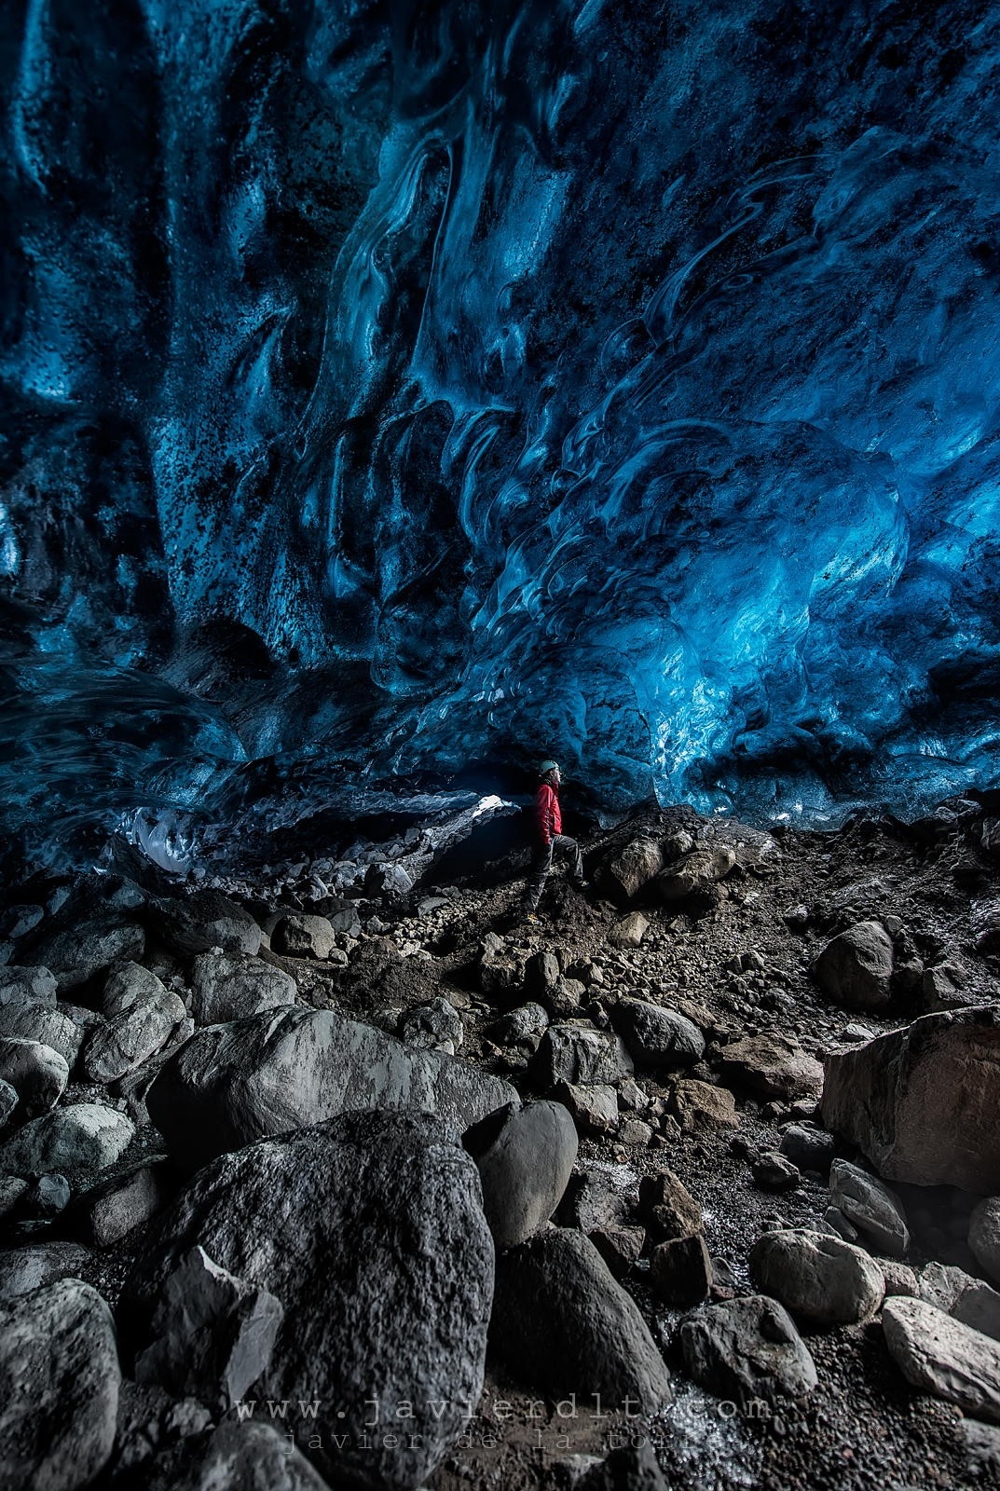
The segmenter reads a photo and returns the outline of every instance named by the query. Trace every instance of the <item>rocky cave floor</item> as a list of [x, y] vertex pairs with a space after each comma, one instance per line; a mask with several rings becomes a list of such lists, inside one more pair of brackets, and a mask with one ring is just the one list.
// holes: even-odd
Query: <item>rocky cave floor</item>
[[[653, 1419], [598, 1418], [582, 1381], [575, 1404], [518, 1379], [491, 1354], [479, 1415], [427, 1481], [429, 1491], [569, 1486], [612, 1445], [652, 1444], [669, 1486], [709, 1491], [884, 1487], [884, 1491], [1000, 1485], [1000, 1450], [990, 1430], [981, 1436], [956, 1406], [911, 1389], [890, 1357], [877, 1314], [863, 1324], [829, 1327], [797, 1320], [819, 1380], [809, 1396], [750, 1411], [691, 1382], [677, 1344], [677, 1325], [699, 1306], [673, 1304], [652, 1278], [647, 1245], [636, 1260], [639, 1181], [669, 1168], [701, 1206], [715, 1301], [751, 1293], [747, 1254], [760, 1234], [778, 1227], [820, 1227], [831, 1196], [824, 1172], [758, 1162], [778, 1150], [789, 1124], [819, 1125], [812, 1057], [849, 1049], [931, 1010], [997, 1001], [1000, 962], [996, 915], [1000, 868], [988, 809], [965, 800], [951, 801], [915, 824], [858, 816], [838, 832], [756, 831], [730, 821], [705, 822], [686, 810], [641, 816], [583, 841], [589, 888], [577, 892], [560, 873], [550, 878], [536, 923], [521, 919], [525, 855], [486, 862], [452, 885], [435, 871], [401, 897], [390, 876], [376, 895], [370, 870], [345, 887], [343, 869], [319, 858], [267, 869], [252, 879], [204, 876], [186, 888], [219, 890], [248, 909], [268, 934], [288, 911], [325, 916], [338, 931], [326, 957], [282, 952], [266, 937], [259, 956], [295, 979], [300, 1002], [341, 1012], [419, 1044], [460, 1043], [457, 1056], [513, 1083], [524, 1097], [548, 1097], [553, 1087], [537, 1058], [538, 1030], [519, 1039], [504, 1014], [531, 1001], [555, 1020], [608, 1030], [620, 998], [637, 998], [678, 1011], [704, 1033], [705, 1052], [682, 1067], [636, 1061], [634, 1074], [614, 1083], [617, 1112], [593, 1107], [585, 1088], [564, 1091], [581, 1135], [574, 1176], [587, 1172], [621, 1203], [599, 1240], [602, 1253], [639, 1307], [672, 1372], [675, 1401]], [[36, 967], [76, 896], [135, 915], [152, 882], [137, 891], [126, 866], [98, 881], [28, 883], [8, 890], [6, 963]], [[813, 961], [833, 936], [870, 919], [888, 930], [896, 954], [891, 1003], [877, 1012], [835, 1006], [816, 984]], [[969, 1212], [977, 1198], [955, 1188], [896, 1186], [912, 1236], [904, 1262], [917, 1273], [929, 1263], [951, 1264], [984, 1278], [966, 1242]], [[646, 886], [630, 903], [607, 879], [607, 864], [635, 838], [672, 839], [691, 857], [686, 836], [720, 859], [667, 905]], [[106, 1085], [74, 1077], [60, 1102], [109, 1101], [138, 1120], [138, 1135], [110, 1175], [164, 1148], [143, 1122], [142, 1095], [162, 1053], [136, 1072]], [[28, 1209], [22, 1196], [1, 1224], [6, 1249], [81, 1238], [78, 1201]], [[725, 1049], [762, 1034], [788, 1037], [797, 1047], [783, 1095], [769, 1097], [759, 1073], [725, 1065]], [[96, 1286], [113, 1308], [149, 1228], [145, 1223], [78, 1263], [73, 1273]], [[155, 1481], [156, 1435], [148, 1426], [144, 1452], [117, 1450], [95, 1485], [127, 1491]], [[191, 959], [151, 933], [138, 960], [188, 1001]], [[103, 966], [61, 996], [80, 1010], [98, 1009], [109, 971]], [[865, 1165], [857, 1150], [838, 1139], [836, 1154]], [[570, 1187], [556, 1221], [573, 1224]], [[154, 887], [178, 897], [180, 883], [163, 878]], [[404, 852], [399, 843], [380, 850], [387, 865]], [[175, 1473], [186, 1451], [173, 1445]]]

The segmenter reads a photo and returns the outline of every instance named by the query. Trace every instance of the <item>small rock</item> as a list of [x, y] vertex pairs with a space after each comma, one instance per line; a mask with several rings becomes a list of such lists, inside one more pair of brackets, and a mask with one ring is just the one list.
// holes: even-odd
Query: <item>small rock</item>
[[970, 1002], [968, 996], [962, 992], [965, 981], [964, 971], [955, 964], [947, 962], [924, 970], [921, 982], [921, 1000], [923, 1009], [932, 1012], [962, 1007]]
[[668, 1485], [649, 1440], [643, 1437], [641, 1443], [611, 1450], [606, 1459], [586, 1471], [573, 1485], [573, 1491], [668, 1491]]
[[598, 1085], [582, 1086], [561, 1082], [554, 1087], [554, 1096], [568, 1109], [582, 1136], [616, 1133], [619, 1122], [618, 1102], [615, 1088], [609, 1085]]
[[163, 1165], [145, 1163], [123, 1175], [118, 1175], [85, 1191], [74, 1206], [71, 1218], [72, 1230], [87, 1244], [98, 1249], [107, 1249], [146, 1222], [162, 1208], [173, 1191]]
[[178, 1397], [191, 1396], [220, 1411], [231, 1408], [266, 1370], [284, 1314], [282, 1304], [269, 1292], [252, 1286], [216, 1265], [200, 1246], [193, 1247], [166, 1278], [151, 1324], [152, 1343], [135, 1358], [136, 1382], [159, 1384]]
[[539, 1040], [549, 1023], [549, 1015], [541, 1005], [536, 1003], [528, 1003], [512, 1010], [503, 1016], [490, 1027], [490, 1038], [502, 1045], [512, 1045], [524, 1042], [533, 1042]]
[[781, 1397], [801, 1398], [813, 1390], [819, 1381], [813, 1360], [786, 1310], [774, 1300], [763, 1296], [750, 1296], [703, 1307], [681, 1323], [680, 1341], [687, 1369], [694, 1381], [709, 1390], [744, 1405], [761, 1398], [774, 1405]]
[[558, 1102], [532, 1102], [519, 1109], [509, 1104], [465, 1132], [462, 1144], [475, 1160], [482, 1184], [484, 1212], [498, 1250], [518, 1245], [534, 1235], [551, 1218], [563, 1196], [576, 1159], [578, 1142], [576, 1130], [567, 1109]]
[[649, 927], [649, 921], [641, 912], [633, 911], [618, 921], [609, 933], [607, 940], [610, 946], [617, 948], [639, 947]]
[[403, 1015], [400, 1021], [399, 1032], [401, 1039], [410, 1047], [421, 1050], [440, 1049], [444, 1043], [451, 1042], [453, 1051], [461, 1046], [464, 1039], [464, 1028], [460, 1015], [446, 999], [439, 997], [427, 1003], [410, 1007]]
[[883, 1008], [890, 1001], [893, 960], [892, 940], [880, 922], [866, 921], [855, 925], [829, 941], [816, 960], [814, 975], [821, 990], [834, 1002], [848, 1008], [874, 1010]]
[[792, 1124], [783, 1132], [778, 1150], [801, 1169], [814, 1171], [822, 1175], [827, 1175], [834, 1157], [835, 1145], [834, 1137], [822, 1130]]
[[777, 1230], [764, 1233], [753, 1246], [749, 1260], [751, 1278], [759, 1289], [777, 1298], [794, 1314], [822, 1324], [855, 1324], [870, 1317], [881, 1303], [885, 1289], [885, 1280], [878, 1266], [863, 1250], [843, 1241], [818, 1232]]
[[713, 1275], [712, 1264], [701, 1232], [690, 1236], [671, 1239], [657, 1244], [650, 1255], [650, 1276], [652, 1284], [661, 1298], [670, 1305], [686, 1308], [706, 1298], [712, 1287]]
[[35, 1219], [46, 1220], [52, 1219], [64, 1211], [70, 1202], [71, 1188], [67, 1178], [60, 1174], [44, 1174], [30, 1180], [21, 1199], [20, 1208], [25, 1215]]
[[623, 1123], [619, 1131], [620, 1142], [630, 1146], [643, 1148], [648, 1147], [653, 1137], [654, 1131], [650, 1125], [636, 1118], [632, 1118]]
[[201, 1459], [184, 1473], [183, 1480], [173, 1482], [171, 1491], [331, 1491], [327, 1483], [287, 1437], [287, 1433], [266, 1422], [225, 1420], [214, 1432]]
[[917, 1297], [921, 1291], [917, 1277], [913, 1269], [896, 1259], [879, 1259], [878, 1264], [885, 1281], [885, 1297], [906, 1296]]
[[831, 1198], [834, 1205], [879, 1250], [896, 1257], [904, 1256], [909, 1247], [910, 1239], [904, 1212], [898, 1198], [881, 1181], [846, 1161], [833, 1160], [830, 1173]]
[[113, 967], [105, 982], [102, 999], [102, 1013], [108, 1018], [118, 1015], [144, 997], [156, 997], [165, 993], [165, 986], [156, 974], [135, 961], [126, 961]]
[[690, 1077], [675, 1082], [670, 1091], [670, 1104], [683, 1134], [714, 1133], [739, 1127], [734, 1095], [728, 1090]]
[[778, 1191], [794, 1188], [801, 1181], [801, 1175], [796, 1165], [778, 1151], [764, 1151], [752, 1162], [751, 1170], [755, 1183], [764, 1189]]
[[86, 1270], [91, 1261], [91, 1255], [86, 1248], [70, 1242], [49, 1242], [0, 1252], [0, 1298], [9, 1299], [32, 1292], [59, 1279], [71, 1277]]
[[23, 1039], [45, 1045], [55, 1050], [64, 1060], [72, 1073], [85, 1034], [84, 1029], [61, 1008], [53, 1008], [43, 1004], [13, 1003], [0, 1007], [0, 1038]]
[[184, 898], [158, 900], [150, 903], [149, 912], [155, 928], [173, 950], [183, 955], [203, 953], [218, 949], [224, 952], [240, 952], [254, 956], [260, 951], [261, 930], [250, 914], [242, 907], [215, 889], [205, 889]]
[[969, 1221], [968, 1244], [977, 1262], [986, 1274], [996, 1282], [1000, 1283], [1000, 1197], [988, 1197], [979, 1202], [972, 1211]]
[[651, 1236], [660, 1241], [664, 1241], [693, 1236], [703, 1229], [703, 1216], [701, 1206], [675, 1174], [666, 1167], [654, 1175], [642, 1177], [639, 1186], [639, 1215], [649, 1228]]

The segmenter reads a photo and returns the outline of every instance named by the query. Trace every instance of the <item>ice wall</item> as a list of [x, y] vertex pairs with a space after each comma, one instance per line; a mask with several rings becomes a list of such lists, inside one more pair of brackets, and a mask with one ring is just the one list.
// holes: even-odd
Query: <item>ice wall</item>
[[554, 754], [609, 807], [649, 794], [749, 812], [822, 814], [852, 799], [920, 800], [997, 776], [1000, 279], [1000, 11], [979, 5], [736, 3], [474, 0], [10, 0], [0, 17], [2, 276], [0, 343], [0, 562], [5, 630], [0, 739], [7, 827], [57, 833], [143, 804], [233, 811], [262, 787], [376, 780]]

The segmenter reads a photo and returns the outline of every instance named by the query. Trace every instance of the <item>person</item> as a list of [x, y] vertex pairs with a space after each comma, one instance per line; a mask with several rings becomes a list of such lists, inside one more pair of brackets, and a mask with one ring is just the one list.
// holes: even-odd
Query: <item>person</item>
[[539, 784], [535, 795], [534, 818], [534, 850], [526, 891], [525, 915], [529, 920], [534, 918], [556, 851], [570, 858], [570, 877], [578, 888], [586, 887], [581, 850], [576, 840], [562, 832], [562, 820], [558, 791], [561, 781], [559, 764], [553, 760], [544, 760], [539, 767]]

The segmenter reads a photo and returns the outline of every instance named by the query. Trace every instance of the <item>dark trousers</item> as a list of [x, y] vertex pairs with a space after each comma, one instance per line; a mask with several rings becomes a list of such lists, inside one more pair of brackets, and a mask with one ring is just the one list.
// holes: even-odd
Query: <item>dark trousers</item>
[[527, 886], [527, 903], [529, 910], [535, 911], [539, 903], [547, 876], [552, 868], [555, 852], [567, 856], [571, 862], [571, 878], [576, 881], [582, 881], [584, 877], [582, 855], [577, 841], [572, 837], [562, 834], [553, 835], [548, 845], [540, 845], [535, 849]]

